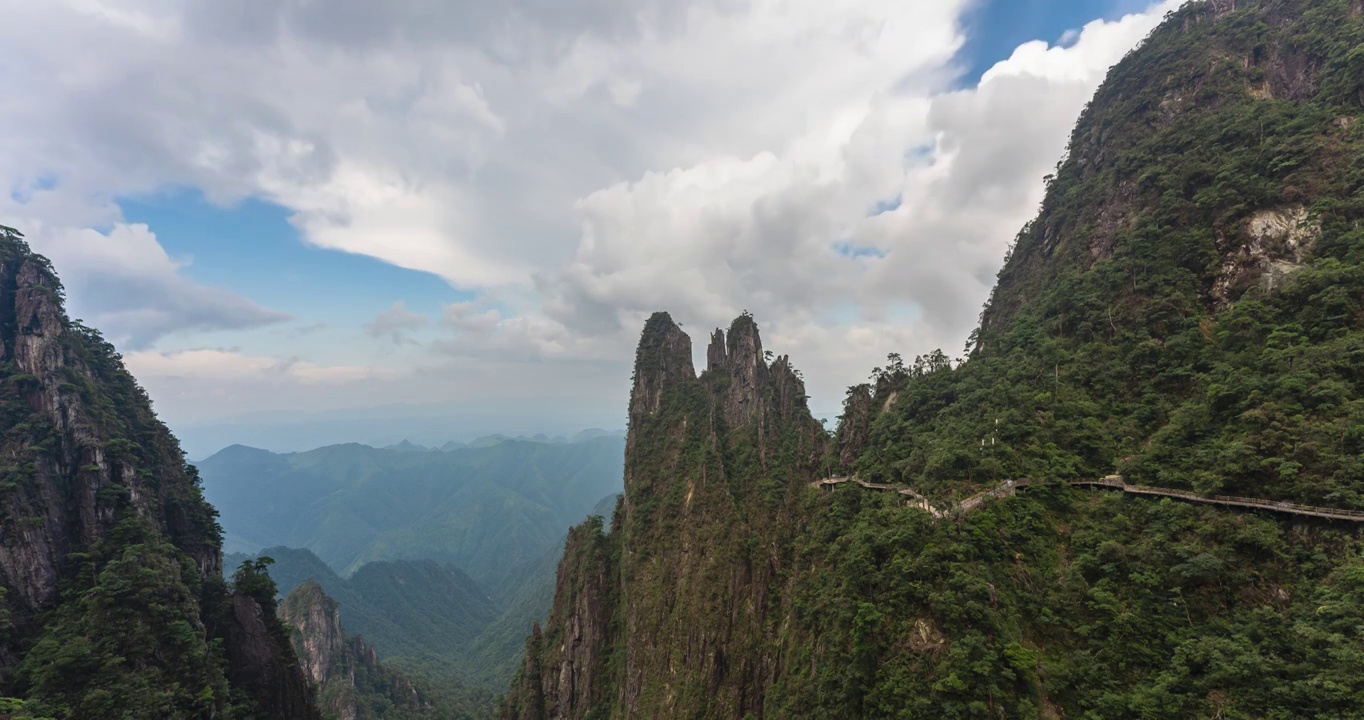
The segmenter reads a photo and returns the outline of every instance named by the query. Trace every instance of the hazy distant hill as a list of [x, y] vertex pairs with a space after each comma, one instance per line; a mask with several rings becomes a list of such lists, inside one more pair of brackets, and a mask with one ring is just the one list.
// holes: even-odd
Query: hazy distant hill
[[[282, 597], [305, 583], [316, 582], [339, 604], [341, 622], [347, 633], [360, 635], [384, 661], [396, 661], [408, 668], [418, 668], [445, 677], [458, 676], [464, 685], [504, 689], [519, 665], [527, 634], [535, 622], [544, 622], [552, 600], [556, 568], [563, 549], [563, 537], [540, 556], [508, 570], [497, 584], [486, 589], [455, 567], [430, 561], [383, 561], [364, 564], [349, 579], [340, 576], [310, 550], [281, 547], [267, 548], [258, 553], [276, 560], [270, 569]], [[591, 514], [610, 516], [618, 496], [612, 495], [599, 502]], [[253, 555], [234, 553], [223, 558], [229, 573]]]
[[485, 587], [499, 587], [510, 569], [537, 559], [560, 544], [568, 527], [588, 515], [603, 497], [621, 491], [624, 439], [610, 434], [576, 441], [540, 442], [505, 440], [478, 447], [453, 447], [445, 451], [419, 451], [415, 448], [383, 449], [354, 444], [332, 446], [301, 453], [280, 454], [234, 445], [198, 463], [206, 497], [220, 510], [228, 551], [253, 553], [273, 545], [309, 549], [343, 576], [373, 560], [428, 559], [457, 566]]

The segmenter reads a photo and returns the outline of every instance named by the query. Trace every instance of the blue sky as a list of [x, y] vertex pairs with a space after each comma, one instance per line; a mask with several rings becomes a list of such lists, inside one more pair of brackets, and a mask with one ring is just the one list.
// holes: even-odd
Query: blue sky
[[967, 42], [961, 53], [961, 60], [966, 69], [962, 79], [965, 84], [974, 84], [995, 63], [1007, 58], [1017, 46], [1036, 39], [1059, 44], [1068, 31], [1077, 30], [1093, 20], [1114, 20], [1126, 14], [1143, 11], [1152, 4], [1144, 0], [985, 0], [966, 15]]
[[[26, 28], [0, 28], [0, 66], [20, 105], [0, 106], [1, 168], [15, 192], [0, 202], [0, 221], [21, 228], [64, 276], [73, 313], [105, 329], [175, 429], [228, 427], [237, 416], [303, 423], [320, 412], [362, 418], [378, 407], [440, 407], [452, 416], [497, 418], [487, 432], [537, 432], [544, 424], [620, 425], [638, 326], [651, 310], [668, 309], [695, 333], [754, 311], [771, 346], [804, 368], [816, 407], [829, 409], [886, 354], [958, 348], [971, 329], [1010, 237], [1033, 211], [1076, 115], [1112, 63], [1139, 41], [1178, 0], [989, 0], [794, 2], [717, 10], [713, 0], [594, 0], [545, 16], [531, 0], [510, 0], [494, 12], [473, 2], [442, 3], [411, 16], [397, 3], [351, 27], [350, 0], [322, 0], [333, 12], [304, 14], [287, 5], [253, 4], [245, 14], [225, 15], [209, 0], [157, 7], [95, 0], [36, 8]], [[404, 432], [387, 409], [375, 434]], [[205, 446], [232, 439], [225, 429], [202, 440]]]

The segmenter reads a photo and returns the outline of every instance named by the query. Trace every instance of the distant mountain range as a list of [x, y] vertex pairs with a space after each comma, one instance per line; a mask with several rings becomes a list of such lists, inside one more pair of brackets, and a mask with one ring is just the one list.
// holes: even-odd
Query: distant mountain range
[[362, 636], [385, 662], [395, 662], [415, 672], [458, 678], [466, 685], [502, 689], [509, 683], [533, 623], [545, 620], [553, 593], [555, 572], [568, 528], [592, 514], [610, 517], [622, 485], [624, 437], [605, 431], [585, 431], [570, 438], [512, 439], [493, 435], [466, 445], [451, 443], [436, 449], [405, 441], [383, 449], [351, 443], [284, 455], [242, 446], [232, 446], [197, 464], [206, 496], [219, 510], [229, 552], [224, 565], [229, 574], [246, 559], [264, 555], [277, 561], [269, 568], [282, 596], [311, 580], [337, 601], [344, 632]]
[[535, 561], [561, 543], [568, 527], [584, 518], [604, 498], [622, 490], [624, 438], [607, 433], [597, 436], [547, 442], [498, 438], [469, 446], [432, 451], [410, 443], [394, 448], [376, 448], [357, 444], [337, 445], [300, 453], [279, 454], [242, 446], [232, 446], [197, 464], [208, 500], [219, 510], [228, 552], [251, 553], [274, 546], [309, 549], [342, 577], [368, 562], [383, 560], [431, 560], [456, 566], [484, 587], [497, 588], [522, 564]]
[[[501, 690], [508, 685], [519, 663], [526, 639], [534, 623], [544, 622], [553, 597], [556, 569], [564, 547], [562, 539], [537, 559], [518, 565], [493, 587], [484, 588], [458, 568], [428, 560], [369, 562], [349, 577], [344, 579], [310, 550], [281, 547], [266, 548], [257, 555], [233, 554], [224, 557], [224, 566], [229, 573], [243, 562], [263, 555], [276, 561], [269, 567], [281, 597], [310, 582], [318, 585], [340, 605], [340, 622], [347, 634], [360, 635], [384, 661], [461, 680], [463, 685]], [[618, 495], [605, 497], [591, 512], [609, 523]]]
[[436, 448], [451, 440], [464, 443], [496, 432], [512, 438], [539, 434], [570, 437], [584, 427], [617, 428], [623, 434], [624, 416], [614, 412], [601, 412], [552, 398], [499, 398], [495, 409], [475, 403], [415, 405], [407, 404], [325, 411], [264, 412], [200, 422], [175, 424], [173, 428], [189, 458], [205, 458], [227, 446], [241, 444], [278, 452], [292, 452], [352, 442], [382, 447], [405, 441]]
[[542, 433], [531, 436], [510, 437], [500, 434], [494, 434], [480, 437], [466, 443], [452, 440], [438, 446], [424, 446], [405, 439], [395, 444], [387, 445], [383, 449], [401, 452], [429, 452], [442, 451], [447, 452], [467, 448], [489, 447], [507, 441], [515, 441], [550, 444], [568, 444], [606, 437], [625, 438], [625, 431], [612, 431], [593, 428], [578, 432], [571, 436], [549, 436]]
[[[518, 566], [518, 572], [493, 590], [486, 590], [457, 567], [428, 560], [367, 562], [349, 578], [343, 578], [309, 550], [281, 547], [267, 548], [258, 554], [275, 560], [270, 569], [282, 597], [308, 582], [318, 583], [339, 605], [341, 623], [347, 633], [361, 636], [384, 661], [460, 679], [467, 685], [504, 689], [514, 673], [532, 624], [545, 621], [552, 598], [555, 571], [562, 548], [562, 541], [534, 561]], [[225, 557], [225, 566], [230, 569], [255, 556], [237, 553]]]

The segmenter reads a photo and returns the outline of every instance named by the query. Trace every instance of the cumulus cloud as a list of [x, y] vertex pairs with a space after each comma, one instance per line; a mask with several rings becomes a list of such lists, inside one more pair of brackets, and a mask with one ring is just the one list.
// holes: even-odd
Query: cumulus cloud
[[365, 386], [386, 389], [407, 376], [407, 372], [394, 368], [363, 365], [314, 363], [298, 359], [247, 354], [235, 349], [205, 348], [170, 352], [147, 350], [125, 353], [125, 365], [156, 400], [158, 410], [172, 422], [193, 421], [226, 416], [269, 407], [277, 409], [320, 408], [334, 405], [339, 388]]
[[196, 349], [176, 352], [136, 351], [125, 355], [125, 363], [139, 377], [155, 380], [193, 381], [197, 384], [211, 385], [215, 382], [233, 382], [250, 381], [268, 385], [284, 382], [298, 382], [310, 385], [345, 383], [357, 380], [390, 377], [394, 374], [391, 370], [365, 366], [345, 365], [324, 366], [295, 359], [284, 359], [246, 355], [234, 350], [224, 349]]
[[[165, 288], [174, 271], [118, 216], [115, 197], [171, 186], [198, 187], [213, 201], [255, 196], [287, 207], [305, 242], [438, 275], [477, 298], [445, 309], [432, 363], [455, 363], [468, 377], [510, 360], [548, 364], [626, 359], [648, 312], [667, 308], [698, 334], [748, 308], [763, 322], [769, 345], [792, 353], [821, 401], [830, 403], [886, 352], [958, 348], [970, 331], [1011, 238], [1035, 210], [1075, 118], [1108, 69], [1181, 1], [1161, 1], [1142, 13], [1068, 32], [1059, 44], [1027, 43], [984, 75], [978, 87], [953, 89], [967, 0], [911, 3], [900, 0], [683, 0], [509, 0], [503, 3], [339, 0], [190, 0], [75, 0], [25, 5], [22, 22], [0, 26], [0, 61], [11, 90], [0, 101], [0, 171], [13, 188], [56, 187], [22, 199], [25, 213], [52, 228], [52, 237], [95, 239], [84, 228], [107, 227], [152, 259]], [[169, 290], [105, 315], [143, 346], [176, 327], [245, 327], [279, 318], [226, 292], [176, 285], [209, 313], [172, 319], [156, 316]], [[403, 345], [426, 320], [397, 304], [368, 323], [367, 332]], [[98, 277], [68, 280], [90, 297], [101, 297]]]
[[959, 348], [974, 325], [1011, 238], [1036, 210], [1044, 190], [1042, 179], [1062, 156], [1071, 125], [1110, 67], [1141, 40], [1179, 0], [1170, 0], [1142, 13], [1085, 26], [1065, 47], [1030, 42], [988, 72], [978, 87], [925, 97], [888, 88], [835, 130], [824, 126], [794, 141], [785, 152], [714, 160], [598, 190], [576, 205], [583, 226], [576, 254], [558, 272], [542, 276], [546, 317], [576, 333], [617, 336], [624, 345], [646, 311], [662, 307], [708, 326], [721, 324], [744, 308], [755, 312], [785, 350], [828, 373], [808, 372], [825, 398], [857, 378], [875, 358], [861, 353]]
[[185, 264], [168, 256], [146, 224], [116, 224], [106, 234], [92, 229], [19, 223], [28, 228], [27, 238], [34, 250], [49, 256], [70, 291], [69, 313], [98, 328], [121, 347], [143, 349], [164, 335], [189, 331], [234, 330], [258, 327], [290, 320], [290, 315], [267, 309], [229, 291], [196, 283], [183, 274]]
[[388, 309], [380, 313], [363, 327], [365, 332], [372, 337], [391, 340], [395, 345], [417, 344], [411, 336], [412, 331], [425, 327], [429, 320], [427, 316], [407, 310], [404, 302], [398, 300]]

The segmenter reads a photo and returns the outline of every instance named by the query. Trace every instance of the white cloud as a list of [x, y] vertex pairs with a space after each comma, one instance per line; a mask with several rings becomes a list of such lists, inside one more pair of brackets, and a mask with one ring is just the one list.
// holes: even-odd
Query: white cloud
[[[979, 87], [925, 98], [885, 89], [860, 110], [795, 140], [783, 154], [761, 153], [742, 160], [722, 158], [600, 190], [577, 204], [583, 227], [576, 255], [559, 272], [544, 277], [545, 315], [577, 334], [614, 336], [624, 347], [648, 309], [671, 309], [681, 318], [711, 326], [751, 309], [774, 338], [768, 345], [792, 352], [810, 371], [817, 397], [828, 398], [864, 375], [878, 358], [862, 351], [921, 353], [938, 346], [957, 353], [974, 324], [1010, 240], [1040, 204], [1043, 179], [1062, 155], [1071, 125], [1112, 64], [1141, 40], [1178, 1], [1170, 0], [1143, 14], [1087, 25], [1067, 48], [1028, 43], [988, 72]], [[868, 209], [889, 198], [897, 198], [898, 208], [869, 217]]]
[[429, 320], [427, 316], [407, 310], [404, 302], [398, 300], [388, 309], [380, 313], [365, 326], [365, 332], [372, 337], [391, 340], [395, 345], [416, 344], [411, 336], [412, 332], [426, 326]]
[[[953, 92], [953, 57], [962, 44], [960, 19], [972, 1], [772, 0], [427, 2], [423, 1], [73, 0], [45, 3], [0, 0], [12, 22], [0, 27], [0, 68], [9, 90], [0, 101], [0, 175], [18, 189], [52, 177], [57, 187], [22, 202], [24, 216], [45, 223], [51, 237], [96, 242], [83, 228], [105, 226], [147, 258], [164, 288], [123, 309], [99, 307], [143, 346], [187, 321], [154, 317], [172, 288], [213, 309], [201, 327], [243, 327], [277, 318], [225, 292], [165, 280], [183, 276], [144, 229], [122, 225], [112, 198], [174, 185], [196, 187], [218, 202], [254, 195], [288, 207], [306, 242], [436, 274], [478, 298], [446, 309], [435, 351], [469, 377], [501, 378], [491, 365], [514, 360], [549, 363], [626, 361], [648, 311], [671, 309], [697, 337], [746, 308], [756, 313], [773, 348], [793, 353], [821, 402], [830, 403], [886, 352], [960, 348], [988, 292], [1006, 246], [1042, 198], [1042, 180], [1062, 153], [1071, 124], [1110, 66], [1145, 36], [1178, 0], [1111, 22], [1092, 22], [1057, 45], [1026, 43], [985, 75], [979, 87]], [[402, 343], [419, 322], [400, 304], [373, 320], [368, 331]], [[57, 262], [76, 298], [97, 294], [98, 274], [81, 275], [75, 240]], [[415, 373], [386, 380], [385, 391], [400, 394]], [[0, 218], [15, 214], [16, 201], [0, 198]]]
[[106, 233], [71, 227], [50, 227], [34, 222], [10, 221], [27, 229], [27, 239], [34, 250], [49, 257], [70, 291], [69, 313], [100, 329], [120, 347], [143, 348], [165, 335], [189, 331], [234, 330], [251, 328], [287, 321], [290, 315], [265, 308], [226, 290], [195, 283], [182, 272], [187, 263], [169, 257], [146, 225], [119, 223]]
[[[296, 417], [337, 410], [341, 417], [367, 407], [410, 406], [414, 415], [434, 404], [442, 404], [450, 415], [460, 412], [512, 412], [529, 418], [540, 409], [569, 419], [577, 411], [601, 424], [603, 416], [622, 423], [628, 387], [619, 381], [623, 372], [628, 377], [628, 359], [589, 363], [548, 363], [520, 358], [459, 355], [437, 356], [430, 362], [413, 366], [314, 363], [297, 359], [247, 353], [236, 349], [199, 349], [173, 352], [137, 351], [124, 354], [125, 364], [154, 399], [159, 416], [176, 428], [249, 416]], [[214, 447], [198, 449], [208, 453], [231, 441], [229, 437]], [[533, 421], [518, 427], [534, 427]]]
[[353, 365], [324, 366], [298, 360], [246, 355], [233, 350], [217, 349], [196, 349], [176, 352], [138, 351], [125, 354], [125, 363], [136, 376], [148, 381], [188, 381], [195, 387], [208, 387], [211, 394], [213, 383], [249, 383], [267, 385], [296, 382], [307, 385], [336, 384], [394, 377], [399, 373], [392, 369]]

